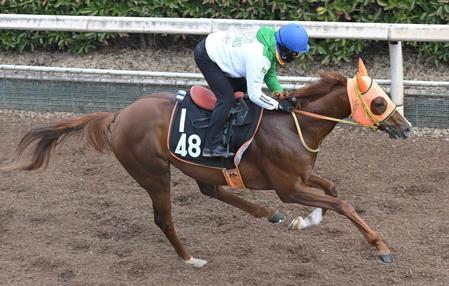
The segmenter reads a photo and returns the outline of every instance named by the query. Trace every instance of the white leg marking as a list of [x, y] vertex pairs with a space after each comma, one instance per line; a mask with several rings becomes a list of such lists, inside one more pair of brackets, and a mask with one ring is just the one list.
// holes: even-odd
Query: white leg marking
[[316, 208], [304, 219], [300, 216], [299, 216], [291, 222], [288, 228], [290, 230], [299, 230], [308, 228], [312, 226], [317, 225], [321, 222], [322, 218], [322, 209], [320, 208]]
[[194, 266], [192, 267], [200, 268], [207, 264], [207, 261], [205, 260], [200, 259], [192, 257], [190, 259], [185, 261], [185, 263]]
[[321, 208], [317, 208], [313, 210], [306, 219], [306, 220], [308, 219], [310, 220], [312, 225], [319, 225], [322, 220], [322, 210]]

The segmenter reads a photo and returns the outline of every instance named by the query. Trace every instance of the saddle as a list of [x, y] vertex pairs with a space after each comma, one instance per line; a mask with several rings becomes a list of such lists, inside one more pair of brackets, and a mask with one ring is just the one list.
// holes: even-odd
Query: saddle
[[[192, 86], [190, 89], [190, 94], [194, 103], [198, 106], [202, 108], [207, 110], [212, 111], [214, 110], [217, 99], [213, 92], [209, 89], [205, 87], [201, 86]], [[234, 92], [234, 96], [237, 101], [243, 98], [244, 97], [244, 93], [240, 91]]]

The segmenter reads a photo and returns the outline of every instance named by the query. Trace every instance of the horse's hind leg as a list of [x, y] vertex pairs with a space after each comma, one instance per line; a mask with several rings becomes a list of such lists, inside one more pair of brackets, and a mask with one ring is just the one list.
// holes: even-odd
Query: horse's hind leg
[[172, 217], [171, 208], [170, 181], [170, 173], [168, 163], [166, 168], [160, 168], [166, 170], [155, 174], [148, 172], [142, 170], [144, 169], [133, 170], [127, 169], [128, 171], [139, 184], [145, 189], [146, 189], [152, 200], [155, 224], [161, 229], [176, 251], [180, 258], [184, 260], [188, 264], [192, 265], [195, 267], [202, 267], [208, 262], [201, 259], [193, 258], [180, 241], [176, 232]]
[[207, 261], [195, 258], [192, 257], [185, 248], [177, 236], [172, 218], [171, 209], [171, 205], [170, 190], [168, 185], [164, 190], [156, 191], [148, 191], [151, 197], [153, 203], [154, 219], [156, 224], [164, 233], [172, 245], [175, 249], [178, 255], [187, 263], [192, 265], [196, 267], [201, 267], [205, 265]]
[[202, 193], [206, 195], [214, 198], [224, 202], [240, 209], [244, 211], [257, 218], [267, 218], [269, 222], [276, 223], [282, 223], [285, 219], [285, 214], [280, 211], [270, 207], [263, 207], [243, 199], [229, 192], [218, 186], [196, 181]]

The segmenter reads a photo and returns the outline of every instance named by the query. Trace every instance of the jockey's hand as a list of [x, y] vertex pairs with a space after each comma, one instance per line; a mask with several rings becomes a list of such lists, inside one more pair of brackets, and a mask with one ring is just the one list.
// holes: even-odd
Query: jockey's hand
[[283, 100], [288, 97], [288, 93], [287, 91], [279, 92], [277, 91], [272, 93], [272, 98], [273, 96], [276, 100], [280, 101]]
[[277, 110], [290, 113], [295, 109], [296, 105], [296, 98], [292, 97], [294, 98], [288, 98], [280, 101]]

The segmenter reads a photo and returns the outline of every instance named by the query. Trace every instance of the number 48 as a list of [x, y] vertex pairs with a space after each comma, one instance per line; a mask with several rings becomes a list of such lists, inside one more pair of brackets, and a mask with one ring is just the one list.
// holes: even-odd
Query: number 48
[[187, 140], [187, 135], [184, 133], [181, 135], [175, 150], [175, 153], [180, 155], [184, 157], [188, 154], [191, 157], [195, 158], [199, 156], [201, 152], [200, 146], [201, 144], [201, 139], [197, 134], [193, 134], [188, 137], [188, 139]]

